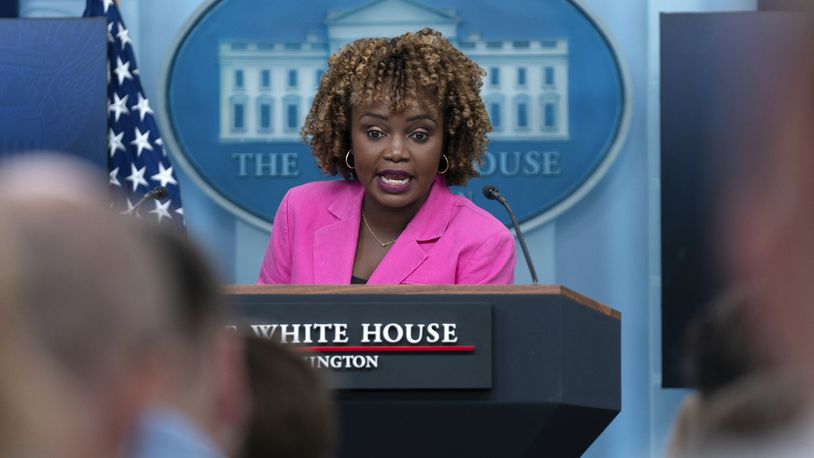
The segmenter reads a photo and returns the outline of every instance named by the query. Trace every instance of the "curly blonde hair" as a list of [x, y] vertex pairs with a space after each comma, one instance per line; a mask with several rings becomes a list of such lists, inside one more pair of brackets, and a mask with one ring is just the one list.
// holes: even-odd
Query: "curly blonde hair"
[[444, 177], [447, 185], [463, 185], [472, 177], [478, 176], [475, 164], [482, 164], [488, 140], [486, 135], [492, 128], [479, 91], [485, 71], [457, 49], [437, 31], [426, 28], [414, 33], [407, 33], [392, 39], [377, 38], [356, 40], [331, 56], [301, 133], [304, 141], [310, 146], [320, 168], [331, 175], [340, 174], [347, 179], [353, 179], [352, 170], [345, 165], [345, 155], [351, 147], [351, 107], [382, 101], [388, 103], [391, 111], [400, 112], [417, 105], [419, 100], [430, 110], [443, 115], [445, 132], [442, 153], [448, 157], [449, 168]]

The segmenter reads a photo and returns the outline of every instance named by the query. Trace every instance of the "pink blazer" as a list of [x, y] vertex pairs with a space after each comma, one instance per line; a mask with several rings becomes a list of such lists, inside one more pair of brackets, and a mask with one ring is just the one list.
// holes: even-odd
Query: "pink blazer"
[[[513, 284], [516, 258], [514, 238], [502, 223], [467, 199], [453, 194], [440, 178], [435, 180], [428, 198], [369, 278], [367, 284]], [[291, 189], [284, 197], [276, 214], [271, 238], [258, 279], [258, 284], [349, 284], [355, 255], [364, 189], [358, 182], [338, 181], [322, 181], [305, 184]]]

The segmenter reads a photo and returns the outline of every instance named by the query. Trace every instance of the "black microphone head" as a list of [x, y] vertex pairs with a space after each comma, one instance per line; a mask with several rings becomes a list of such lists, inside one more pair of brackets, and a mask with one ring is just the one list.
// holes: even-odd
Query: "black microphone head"
[[494, 200], [497, 199], [500, 195], [498, 188], [496, 186], [488, 184], [484, 186], [482, 190], [485, 197], [490, 200]]
[[160, 186], [157, 187], [150, 191], [150, 194], [153, 199], [160, 199], [165, 197], [168, 195], [168, 191], [166, 187]]

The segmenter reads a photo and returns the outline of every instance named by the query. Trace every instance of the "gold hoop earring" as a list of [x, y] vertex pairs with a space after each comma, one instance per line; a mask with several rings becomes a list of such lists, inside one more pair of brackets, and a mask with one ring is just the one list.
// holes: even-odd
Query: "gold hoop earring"
[[348, 169], [353, 170], [355, 169], [355, 166], [351, 166], [349, 159], [352, 152], [352, 151], [353, 150], [349, 149], [345, 157], [345, 162]]
[[442, 158], [446, 161], [446, 166], [443, 171], [438, 171], [437, 173], [442, 175], [446, 173], [449, 169], [450, 167], [450, 163], [446, 155], [442, 154]]

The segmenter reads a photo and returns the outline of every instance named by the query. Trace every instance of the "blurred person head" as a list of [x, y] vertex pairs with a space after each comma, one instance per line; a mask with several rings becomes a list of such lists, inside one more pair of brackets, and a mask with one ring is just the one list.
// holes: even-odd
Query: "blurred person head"
[[688, 353], [687, 375], [692, 386], [698, 390], [701, 398], [701, 416], [695, 420], [708, 437], [754, 437], [777, 430], [790, 424], [800, 413], [800, 402], [793, 394], [794, 383], [755, 337], [755, 307], [750, 303], [746, 290], [735, 287], [725, 292], [697, 317], [688, 331]]
[[[10, 259], [16, 258], [14, 241], [5, 222], [9, 221], [8, 213], [0, 207], [0, 264], [0, 456], [72, 456], [56, 452], [72, 445], [60, 433], [68, 429], [62, 427], [68, 416], [70, 399], [66, 399], [55, 379], [59, 376], [50, 365], [47, 357], [29, 336], [22, 332], [17, 300], [15, 296], [15, 276], [19, 274], [12, 269]], [[50, 415], [41, 415], [47, 411]]]
[[[168, 410], [181, 415], [207, 437], [211, 444], [226, 453], [233, 451], [241, 437], [248, 407], [242, 340], [225, 327], [225, 312], [222, 293], [214, 275], [202, 255], [182, 234], [166, 228], [152, 227], [145, 240], [157, 259], [170, 299], [170, 323], [164, 336], [158, 359], [164, 379], [150, 399], [151, 407], [157, 410]], [[151, 453], [139, 448], [143, 444], [135, 443], [136, 457]]]
[[[18, 377], [39, 379], [30, 385], [35, 392], [43, 379], [33, 373], [48, 373], [57, 401], [38, 409], [36, 401], [25, 407], [43, 424], [58, 418], [71, 441], [51, 456], [105, 457], [118, 455], [155, 380], [152, 359], [156, 337], [166, 332], [168, 296], [138, 227], [109, 211], [104, 179], [80, 163], [61, 156], [37, 156], [0, 164], [0, 217], [5, 244], [11, 249], [2, 251], [2, 263], [9, 279], [4, 285], [4, 304], [11, 316], [18, 336], [23, 335], [27, 340], [26, 347], [44, 360], [42, 366], [20, 371]], [[4, 349], [11, 359], [35, 361], [25, 355], [21, 339], [7, 336], [18, 343]], [[28, 403], [23, 398], [14, 402]]]
[[733, 384], [744, 377], [767, 368], [768, 363], [755, 345], [751, 322], [748, 317], [752, 310], [747, 303], [745, 293], [740, 289], [732, 288], [721, 295], [708, 307], [701, 312], [691, 324], [687, 334], [686, 354], [688, 358], [685, 371], [690, 385], [698, 390], [705, 397], [709, 397]]
[[717, 456], [732, 444], [762, 439], [789, 426], [800, 414], [799, 399], [789, 392], [790, 380], [778, 370], [755, 338], [754, 308], [746, 291], [732, 286], [715, 300], [697, 316], [688, 329], [685, 372], [690, 385], [697, 390], [682, 401], [669, 438], [666, 457]]
[[333, 402], [317, 371], [306, 364], [302, 357], [277, 342], [256, 337], [249, 337], [246, 341], [246, 357], [253, 407], [253, 412], [247, 427], [246, 438], [238, 457], [243, 458], [273, 457], [278, 458], [326, 458], [333, 455], [336, 445], [336, 422]]

